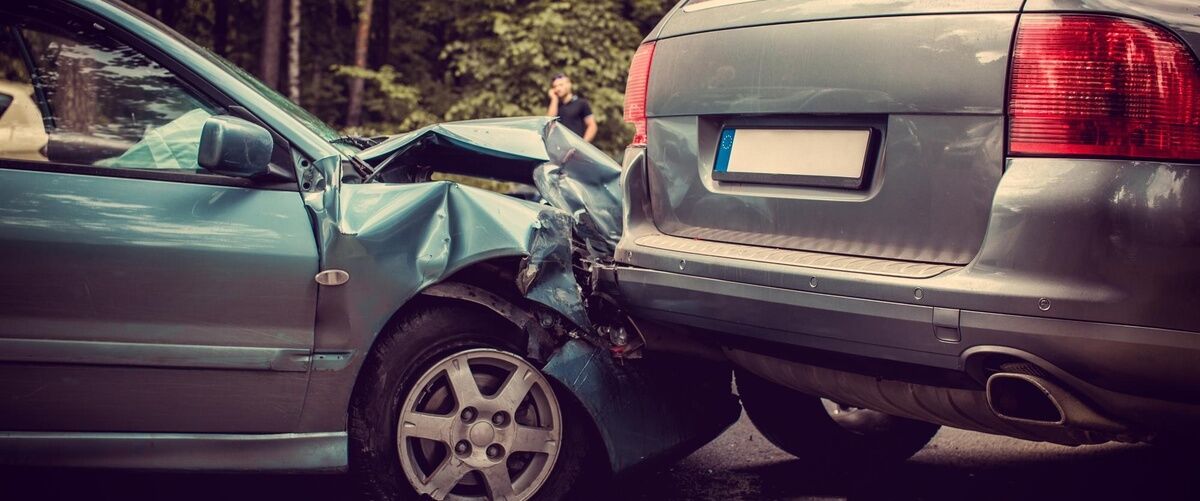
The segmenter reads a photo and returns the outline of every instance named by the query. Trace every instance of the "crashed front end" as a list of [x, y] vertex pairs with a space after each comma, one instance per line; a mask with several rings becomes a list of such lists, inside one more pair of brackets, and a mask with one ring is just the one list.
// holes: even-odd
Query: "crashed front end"
[[[319, 351], [335, 350], [341, 341], [380, 331], [398, 306], [420, 295], [468, 301], [487, 307], [520, 328], [529, 340], [525, 356], [535, 361], [586, 410], [606, 448], [612, 472], [621, 473], [652, 461], [679, 458], [711, 440], [738, 418], [741, 408], [731, 393], [731, 373], [727, 364], [704, 361], [647, 343], [645, 326], [633, 323], [597, 286], [597, 276], [607, 270], [621, 231], [620, 166], [551, 118], [519, 118], [470, 121], [435, 125], [383, 140], [360, 152], [352, 162], [318, 162], [314, 182], [326, 189], [312, 191], [305, 199], [318, 224], [323, 270], [342, 270], [353, 278], [343, 286], [322, 290], [318, 313]], [[437, 178], [467, 176], [536, 187], [541, 204]], [[510, 295], [460, 278], [484, 265], [493, 279], [502, 278]], [[312, 380], [319, 390], [322, 375], [317, 372]]]

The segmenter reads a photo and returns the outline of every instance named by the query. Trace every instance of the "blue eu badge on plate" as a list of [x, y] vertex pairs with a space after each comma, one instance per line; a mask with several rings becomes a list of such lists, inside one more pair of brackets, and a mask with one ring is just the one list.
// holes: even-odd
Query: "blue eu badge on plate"
[[728, 167], [734, 140], [736, 129], [725, 129], [722, 132], [714, 168], [714, 172], [726, 172]]

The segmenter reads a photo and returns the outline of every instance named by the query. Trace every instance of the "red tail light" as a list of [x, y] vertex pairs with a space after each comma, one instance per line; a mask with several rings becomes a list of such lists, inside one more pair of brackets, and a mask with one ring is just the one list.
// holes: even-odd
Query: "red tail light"
[[1165, 29], [1141, 21], [1112, 17], [1085, 15], [1026, 15], [1021, 18], [1014, 54], [1009, 111], [1010, 116], [1009, 147], [1013, 155], [1062, 155], [1174, 160], [1200, 160], [1200, 67], [1187, 47]]
[[631, 145], [645, 145], [647, 141], [647, 129], [646, 106], [648, 83], [651, 64], [655, 47], [655, 42], [649, 42], [640, 46], [633, 57], [628, 74], [625, 93], [624, 110], [624, 121], [634, 124], [636, 131]]

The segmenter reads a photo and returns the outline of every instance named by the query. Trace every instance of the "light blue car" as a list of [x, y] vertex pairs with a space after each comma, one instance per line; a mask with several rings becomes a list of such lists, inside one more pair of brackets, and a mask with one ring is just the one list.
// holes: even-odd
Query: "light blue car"
[[[355, 472], [372, 498], [560, 499], [604, 476], [691, 451], [723, 431], [741, 410], [730, 391], [730, 367], [648, 349], [635, 326], [593, 289], [596, 262], [608, 259], [620, 235], [619, 166], [549, 118], [505, 119], [438, 125], [387, 139], [345, 138], [240, 70], [125, 5], [95, 0], [39, 1], [0, 5], [0, 87], [22, 95], [0, 100], [7, 107], [33, 102], [0, 125], [0, 357], [0, 464], [216, 471]], [[431, 178], [440, 171], [537, 184], [544, 205]]]

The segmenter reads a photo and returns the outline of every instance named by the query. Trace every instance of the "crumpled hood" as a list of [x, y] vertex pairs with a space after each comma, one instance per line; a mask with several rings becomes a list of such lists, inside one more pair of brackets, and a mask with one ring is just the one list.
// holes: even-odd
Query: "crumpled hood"
[[587, 246], [592, 257], [610, 257], [621, 234], [621, 198], [619, 186], [620, 166], [604, 153], [561, 125], [552, 117], [523, 117], [464, 121], [432, 125], [407, 133], [393, 136], [379, 144], [360, 152], [359, 157], [376, 167], [384, 180], [390, 179], [388, 172], [400, 172], [416, 168], [431, 168], [436, 171], [511, 181], [535, 185], [546, 202], [569, 213], [575, 222], [576, 234]]
[[362, 152], [359, 157], [376, 167], [379, 180], [388, 181], [387, 170], [432, 165], [439, 171], [505, 179], [536, 184], [549, 206], [447, 181], [342, 183], [341, 160], [332, 156], [319, 162], [326, 189], [304, 196], [320, 228], [322, 270], [343, 270], [351, 277], [345, 285], [329, 290], [325, 304], [340, 303], [351, 319], [370, 319], [378, 325], [361, 326], [368, 332], [377, 332], [394, 307], [469, 265], [497, 258], [522, 258], [515, 285], [526, 298], [555, 310], [584, 330], [592, 330], [580, 288], [572, 268], [573, 236], [586, 244], [587, 258], [609, 258], [621, 234], [619, 177], [620, 167], [607, 156], [550, 118], [533, 118], [483, 120], [435, 125], [394, 137]]

